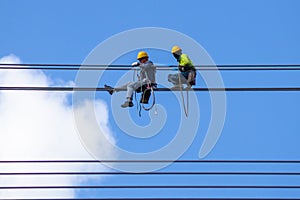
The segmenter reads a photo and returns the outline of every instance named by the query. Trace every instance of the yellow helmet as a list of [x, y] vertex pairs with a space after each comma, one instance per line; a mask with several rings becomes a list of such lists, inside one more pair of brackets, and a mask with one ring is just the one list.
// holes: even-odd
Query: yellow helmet
[[146, 52], [142, 51], [140, 51], [137, 56], [137, 58], [138, 60], [142, 58], [148, 57], [148, 54]]
[[182, 50], [179, 46], [173, 46], [172, 49], [172, 53], [175, 53], [179, 51], [183, 51]]

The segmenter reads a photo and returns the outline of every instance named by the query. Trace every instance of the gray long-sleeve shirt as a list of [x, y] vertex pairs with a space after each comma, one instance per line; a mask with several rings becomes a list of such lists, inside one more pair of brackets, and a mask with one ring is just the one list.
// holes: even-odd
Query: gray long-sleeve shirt
[[156, 66], [152, 63], [154, 62], [148, 61], [145, 63], [140, 63], [139, 67], [141, 68], [140, 75], [140, 81], [144, 82], [145, 84], [149, 79], [151, 82], [152, 83], [156, 83]]

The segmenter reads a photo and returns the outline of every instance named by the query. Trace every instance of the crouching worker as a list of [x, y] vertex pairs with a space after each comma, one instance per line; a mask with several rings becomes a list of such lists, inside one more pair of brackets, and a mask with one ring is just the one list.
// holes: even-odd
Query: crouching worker
[[178, 63], [178, 68], [180, 72], [181, 73], [175, 74], [169, 74], [168, 77], [168, 81], [174, 84], [173, 85], [172, 89], [182, 88], [182, 84], [186, 84], [188, 88], [189, 88], [196, 84], [196, 70], [187, 54], [183, 54], [182, 51], [182, 49], [178, 46], [173, 46], [172, 51], [173, 56], [175, 57]]
[[134, 82], [130, 82], [123, 86], [115, 88], [112, 87], [107, 85], [104, 85], [106, 89], [111, 95], [115, 92], [121, 91], [122, 90], [127, 89], [126, 101], [121, 105], [122, 108], [131, 107], [135, 106], [134, 105], [132, 101], [133, 97], [133, 93], [136, 91], [138, 92], [142, 92], [141, 103], [148, 103], [148, 99], [149, 99], [151, 94], [149, 89], [148, 91], [147, 88], [152, 87], [156, 87], [156, 67], [149, 59], [149, 57], [147, 53], [143, 51], [142, 51], [138, 53], [137, 58], [138, 62], [134, 62], [131, 67], [140, 67], [140, 73], [138, 76], [138, 81]]

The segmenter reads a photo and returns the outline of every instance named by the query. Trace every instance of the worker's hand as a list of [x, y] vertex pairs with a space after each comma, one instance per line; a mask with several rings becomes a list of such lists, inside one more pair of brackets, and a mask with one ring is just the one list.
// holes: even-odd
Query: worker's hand
[[133, 64], [132, 62], [132, 67], [134, 67], [139, 66], [139, 62], [134, 62]]

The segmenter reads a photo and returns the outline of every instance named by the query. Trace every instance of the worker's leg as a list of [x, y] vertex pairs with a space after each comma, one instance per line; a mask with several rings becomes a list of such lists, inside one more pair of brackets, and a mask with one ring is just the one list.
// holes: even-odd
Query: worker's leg
[[116, 92], [127, 90], [128, 86], [134, 83], [135, 82], [129, 82], [124, 85], [120, 86], [114, 88], [110, 86], [105, 84], [104, 87], [109, 93], [110, 94], [112, 95], [115, 91]]
[[117, 86], [119, 87], [114, 88], [110, 86], [105, 84], [104, 87], [109, 93], [111, 95], [115, 92], [117, 92], [122, 91], [127, 89], [128, 84], [132, 83], [130, 82], [122, 86]]
[[179, 74], [169, 74], [168, 77], [168, 81], [172, 83], [174, 85], [179, 85]]
[[169, 74], [168, 77], [168, 81], [174, 84], [174, 86], [170, 89], [177, 89], [182, 88], [182, 84], [186, 84], [187, 83], [187, 79], [183, 75], [182, 73], [177, 73], [179, 74]]
[[128, 98], [132, 99], [132, 98], [134, 91], [140, 87], [141, 87], [141, 83], [139, 82], [130, 82], [127, 86], [127, 93], [126, 97], [128, 100]]
[[196, 72], [194, 71], [190, 71], [188, 75], [187, 84], [188, 87], [190, 87], [196, 84]]
[[141, 83], [139, 82], [131, 82], [127, 84], [127, 91], [125, 104], [124, 102], [121, 106], [121, 107], [125, 108], [127, 107], [131, 107], [133, 106], [132, 99], [134, 91], [140, 87], [141, 85]]

